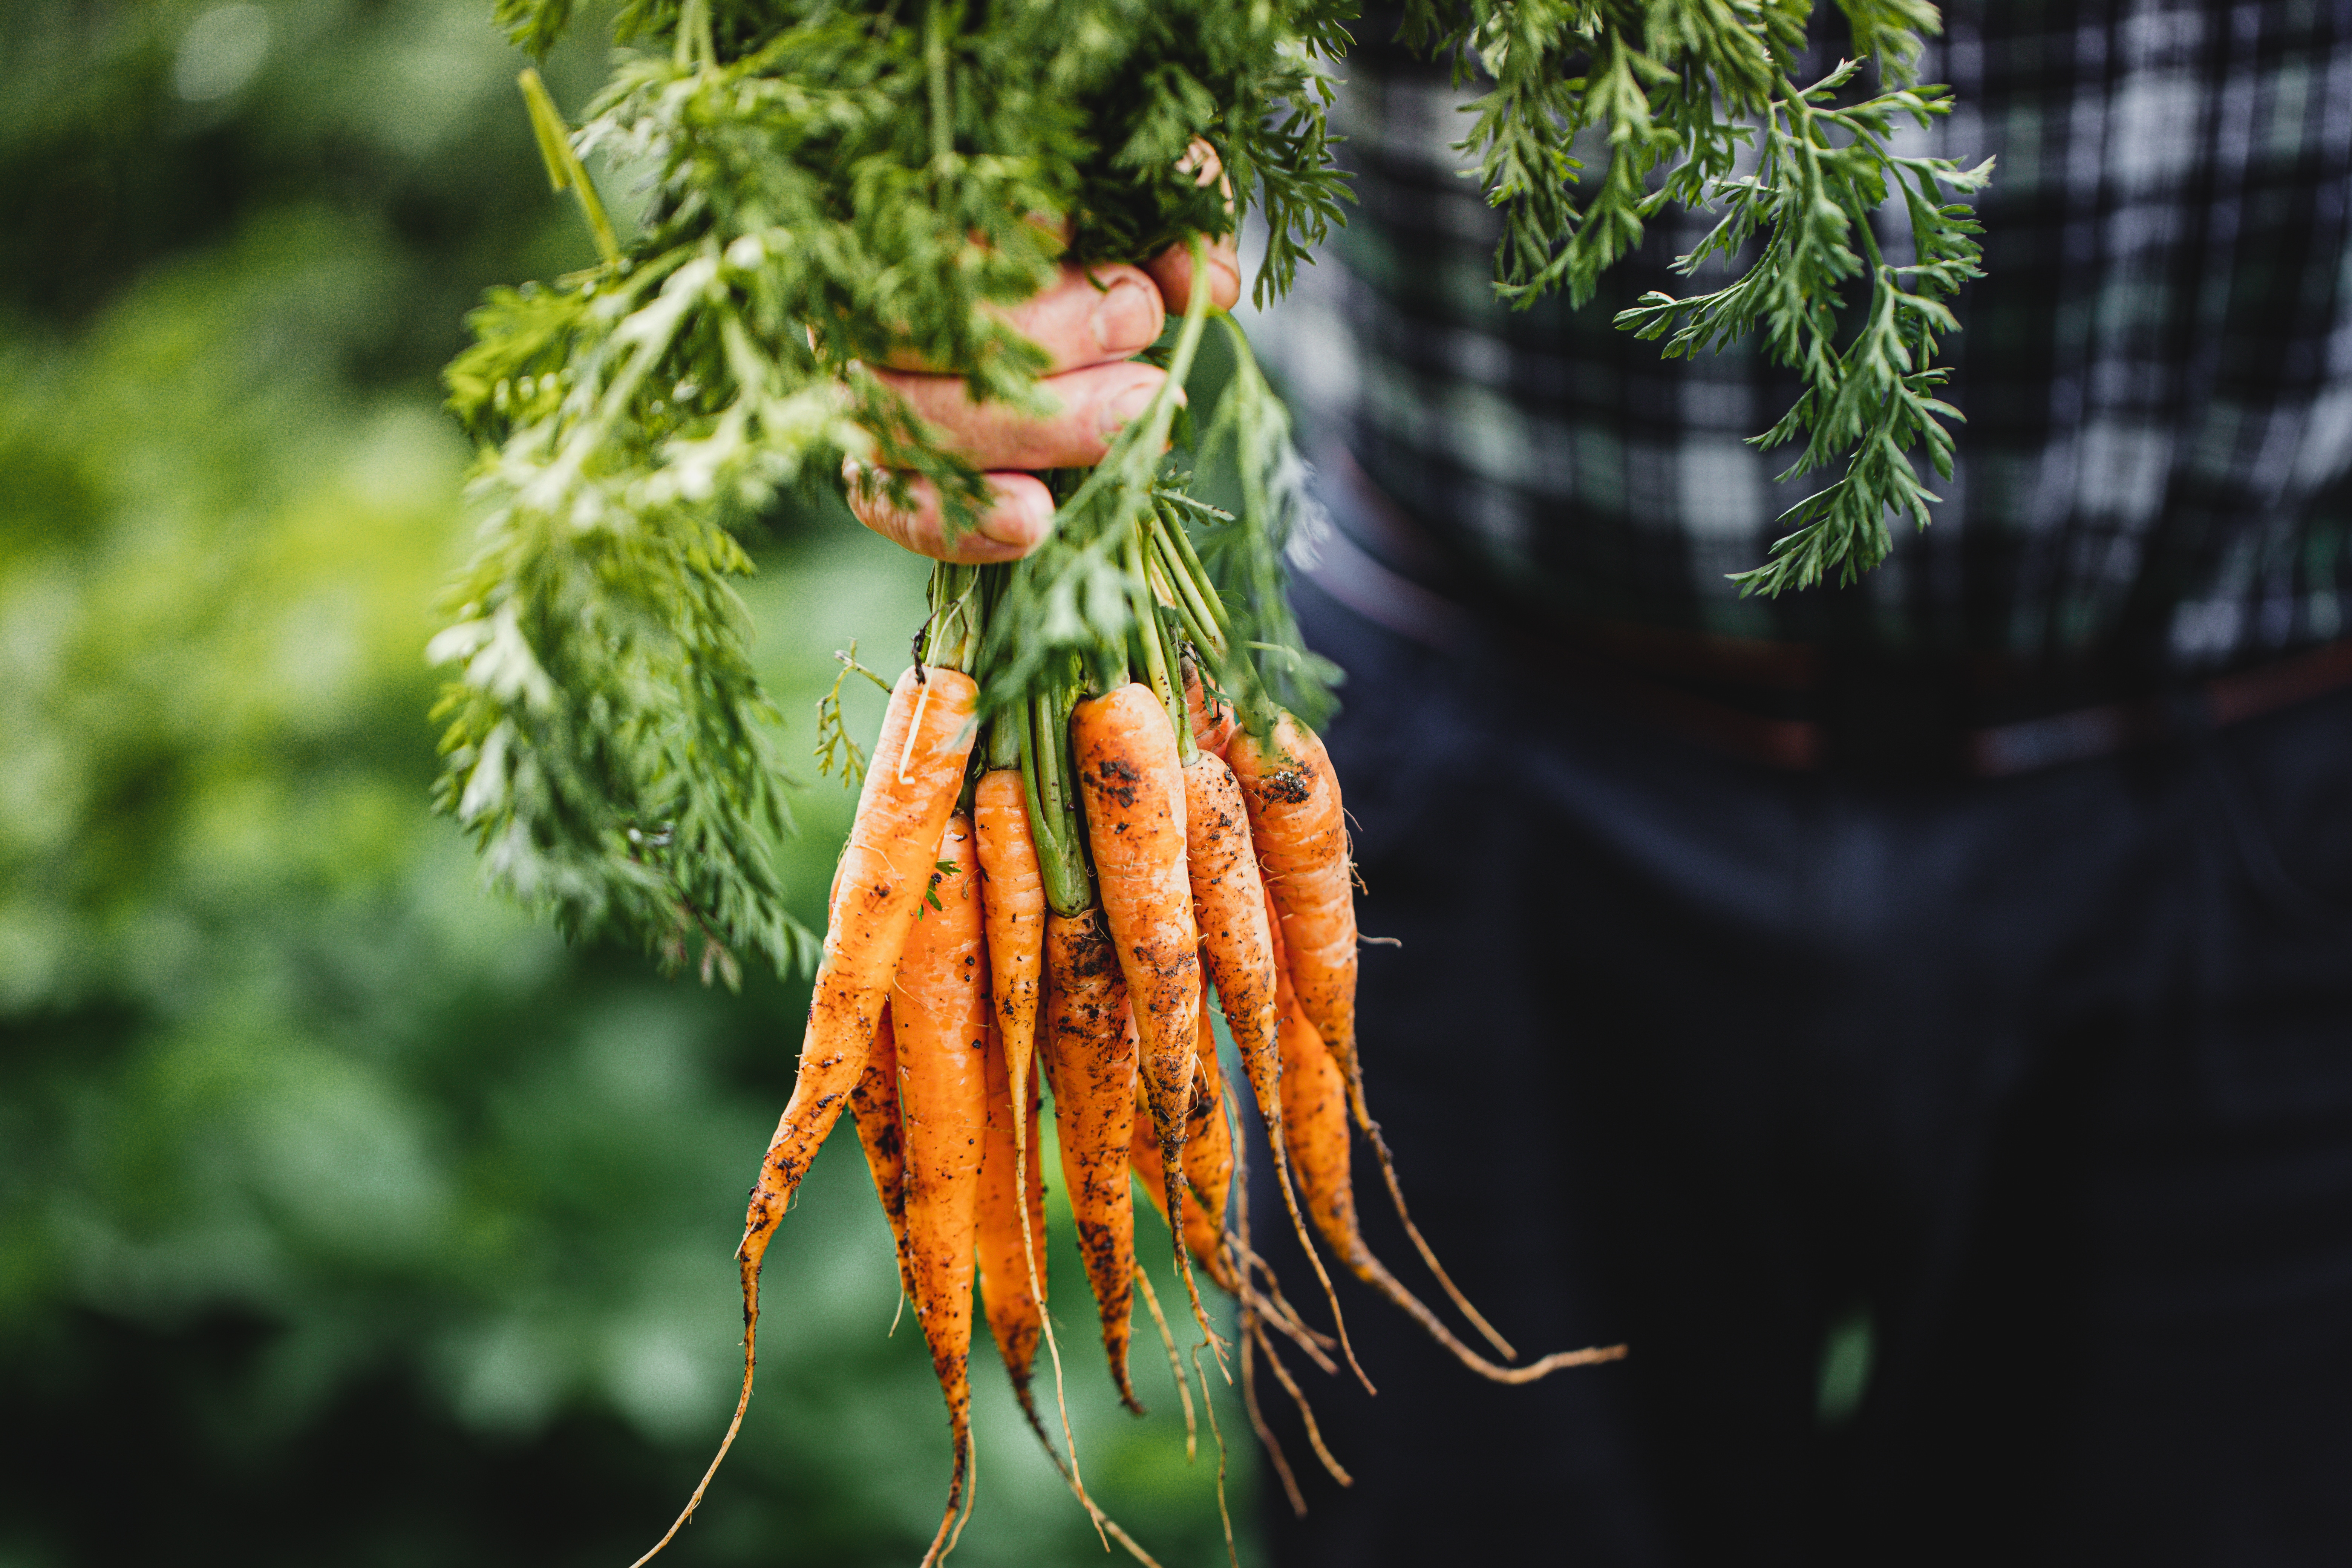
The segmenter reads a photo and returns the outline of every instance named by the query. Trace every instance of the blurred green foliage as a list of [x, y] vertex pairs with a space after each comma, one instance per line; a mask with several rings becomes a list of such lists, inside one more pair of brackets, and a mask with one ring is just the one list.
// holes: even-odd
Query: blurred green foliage
[[[115, 5], [22, 0], [0, 12], [0, 180], [15, 210], [0, 232], [0, 1375], [9, 1416], [0, 1479], [0, 1566], [145, 1562], [625, 1564], [657, 1534], [698, 1474], [730, 1408], [739, 1323], [730, 1257], [744, 1189], [788, 1086], [804, 995], [756, 977], [739, 996], [658, 980], [633, 955], [566, 947], [486, 894], [455, 829], [428, 816], [431, 601], [464, 551], [463, 440], [439, 412], [434, 377], [483, 287], [583, 261], [576, 216], [550, 195], [486, 0]], [[912, 1321], [898, 1326], [887, 1235], [847, 1134], [821, 1160], [772, 1260], [763, 1377], [743, 1442], [673, 1563], [914, 1563], [946, 1491], [946, 1426]], [[749, 595], [794, 757], [839, 645], [892, 649], [919, 618], [922, 570], [835, 514], [775, 521]], [[1223, 1562], [1209, 1448], [1188, 1468], [1161, 1356], [1145, 1327], [1138, 1375], [1161, 1408], [1145, 1424], [1114, 1414], [1074, 1251], [1052, 1261], [1082, 1457], [1100, 1499], [1170, 1564]], [[1094, 1534], [1036, 1453], [982, 1349], [980, 1504], [957, 1560], [981, 1565], [1104, 1562]], [[804, 918], [816, 918], [850, 800], [807, 769], [782, 869]], [[547, 63], [559, 100], [573, 110], [600, 62], [583, 43]]]

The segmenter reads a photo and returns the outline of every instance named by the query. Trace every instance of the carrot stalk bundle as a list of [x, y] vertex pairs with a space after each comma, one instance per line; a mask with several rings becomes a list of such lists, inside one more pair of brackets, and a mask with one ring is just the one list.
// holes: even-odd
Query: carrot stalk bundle
[[[1194, 1266], [1238, 1299], [1243, 1392], [1258, 1431], [1257, 1356], [1297, 1405], [1318, 1458], [1347, 1483], [1276, 1344], [1276, 1331], [1327, 1373], [1336, 1349], [1365, 1384], [1316, 1232], [1346, 1267], [1479, 1375], [1512, 1384], [1623, 1354], [1622, 1345], [1554, 1354], [1525, 1367], [1499, 1367], [1464, 1344], [1364, 1244], [1350, 1180], [1351, 1120], [1370, 1139], [1407, 1233], [1457, 1307], [1507, 1356], [1513, 1352], [1456, 1290], [1412, 1221], [1378, 1124], [1370, 1118], [1353, 1041], [1357, 927], [1339, 784], [1318, 738], [1249, 686], [1244, 729], [1213, 684], [1230, 654], [1224, 613], [1171, 512], [1127, 539], [1124, 557], [1144, 595], [1127, 647], [1027, 675], [1017, 702], [991, 697], [987, 754], [968, 768], [979, 687], [970, 674], [1005, 580], [998, 569], [940, 568], [919, 663], [896, 685], [829, 900], [830, 920], [793, 1093], [762, 1164], [739, 1254], [746, 1311], [744, 1384], [718, 1457], [656, 1552], [690, 1516], [740, 1427], [754, 1373], [760, 1264], [802, 1174], [845, 1105], [850, 1109], [947, 1406], [952, 1447], [950, 1491], [923, 1568], [952, 1552], [976, 1490], [969, 1369], [974, 1287], [1026, 1420], [1104, 1539], [1151, 1561], [1086, 1494], [1063, 1408], [1064, 1458], [1047, 1434], [1031, 1388], [1040, 1340], [1053, 1351], [1058, 1405], [1062, 1366], [1045, 1307], [1044, 1173], [1035, 1162], [1040, 1075], [1052, 1089], [1064, 1179], [1114, 1384], [1129, 1409], [1142, 1415], [1129, 1373], [1134, 1295], [1141, 1292], [1167, 1346], [1193, 1451], [1192, 1384], [1135, 1249], [1130, 1171], [1171, 1227], [1171, 1252], [1202, 1334], [1192, 1369], [1209, 1394], [1199, 1352], [1224, 1352], [1201, 1298]], [[1330, 1306], [1336, 1339], [1305, 1322], [1250, 1241], [1243, 1160], [1209, 1005], [1212, 985], [1263, 1119], [1285, 1207]], [[1297, 1480], [1276, 1448], [1276, 1470], [1296, 1506]]]

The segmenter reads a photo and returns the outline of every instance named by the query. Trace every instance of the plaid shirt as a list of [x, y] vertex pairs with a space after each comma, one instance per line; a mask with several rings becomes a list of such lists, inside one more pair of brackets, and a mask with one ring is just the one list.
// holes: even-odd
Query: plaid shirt
[[1960, 108], [1906, 145], [1967, 161], [1998, 153], [1994, 183], [1979, 202], [1988, 272], [1958, 302], [1964, 331], [1945, 340], [1961, 426], [1958, 468], [1927, 531], [1899, 526], [1895, 554], [1855, 586], [1742, 600], [1725, 574], [1762, 562], [1783, 509], [1834, 475], [1773, 483], [1788, 456], [1746, 446], [1794, 396], [1795, 382], [1747, 350], [1672, 363], [1609, 321], [1643, 289], [1715, 287], [1727, 273], [1681, 280], [1664, 264], [1695, 242], [1707, 220], [1667, 214], [1581, 312], [1555, 299], [1515, 314], [1491, 298], [1496, 219], [1463, 176], [1461, 97], [1441, 72], [1375, 42], [1387, 29], [1367, 23], [1338, 117], [1361, 209], [1257, 332], [1316, 437], [1343, 442], [1369, 477], [1445, 549], [1435, 585], [1473, 595], [1499, 594], [1608, 620], [1931, 658], [2188, 673], [2245, 663], [2347, 634], [2347, 521], [2352, 521], [2352, 0], [1957, 2], [1921, 78], [1953, 84]]

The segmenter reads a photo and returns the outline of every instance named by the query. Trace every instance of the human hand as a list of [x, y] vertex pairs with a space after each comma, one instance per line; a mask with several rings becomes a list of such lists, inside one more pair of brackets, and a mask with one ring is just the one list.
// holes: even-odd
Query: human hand
[[[1002, 402], [976, 404], [961, 377], [935, 373], [911, 355], [868, 367], [870, 374], [898, 392], [945, 447], [982, 471], [991, 499], [973, 526], [947, 545], [937, 489], [928, 479], [906, 475], [905, 507], [891, 502], [886, 472], [853, 459], [844, 467], [852, 512], [866, 526], [920, 555], [968, 563], [1008, 561], [1025, 555], [1046, 537], [1055, 508], [1051, 493], [1032, 470], [1093, 466], [1101, 460], [1120, 427], [1141, 413], [1165, 380], [1165, 372], [1130, 358], [1158, 339], [1168, 314], [1187, 309], [1195, 281], [1190, 247], [1179, 244], [1140, 266], [1063, 267], [1046, 289], [1003, 312], [1008, 322], [1046, 352], [1051, 363], [1039, 385], [1055, 407], [1048, 415], [1027, 414]], [[1230, 234], [1207, 247], [1210, 303], [1229, 310], [1241, 295], [1236, 239]], [[1202, 168], [1202, 184], [1220, 175], [1213, 157]]]

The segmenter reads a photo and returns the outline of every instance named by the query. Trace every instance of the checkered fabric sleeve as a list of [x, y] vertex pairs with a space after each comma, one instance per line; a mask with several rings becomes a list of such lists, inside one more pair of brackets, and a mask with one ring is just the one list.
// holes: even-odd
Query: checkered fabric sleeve
[[[1783, 510], [1831, 476], [1775, 483], [1791, 454], [1748, 446], [1794, 397], [1793, 381], [1747, 350], [1671, 363], [1610, 321], [1644, 289], [1713, 288], [1727, 270], [1683, 280], [1666, 269], [1708, 220], [1666, 215], [1582, 311], [1556, 298], [1515, 313], [1492, 298], [1496, 217], [1462, 174], [1465, 90], [1365, 28], [1336, 115], [1360, 205], [1293, 296], [1255, 327], [1314, 434], [1343, 444], [1368, 476], [1446, 549], [1457, 586], [1587, 616], [1698, 631], [2047, 666], [2093, 659], [2180, 671], [2216, 669], [2345, 635], [2352, 500], [2352, 0], [2146, 0], [2039, 4], [1960, 0], [1923, 64], [1923, 79], [1951, 82], [1961, 108], [1904, 144], [1969, 161], [1998, 154], [1994, 184], [1979, 201], [1988, 271], [1958, 302], [1963, 331], [1946, 340], [1961, 426], [1958, 468], [1924, 533], [1898, 525], [1895, 555], [1855, 587], [1743, 600], [1726, 575], [1763, 561]], [[1844, 40], [1832, 12], [1814, 30], [1833, 47]]]

